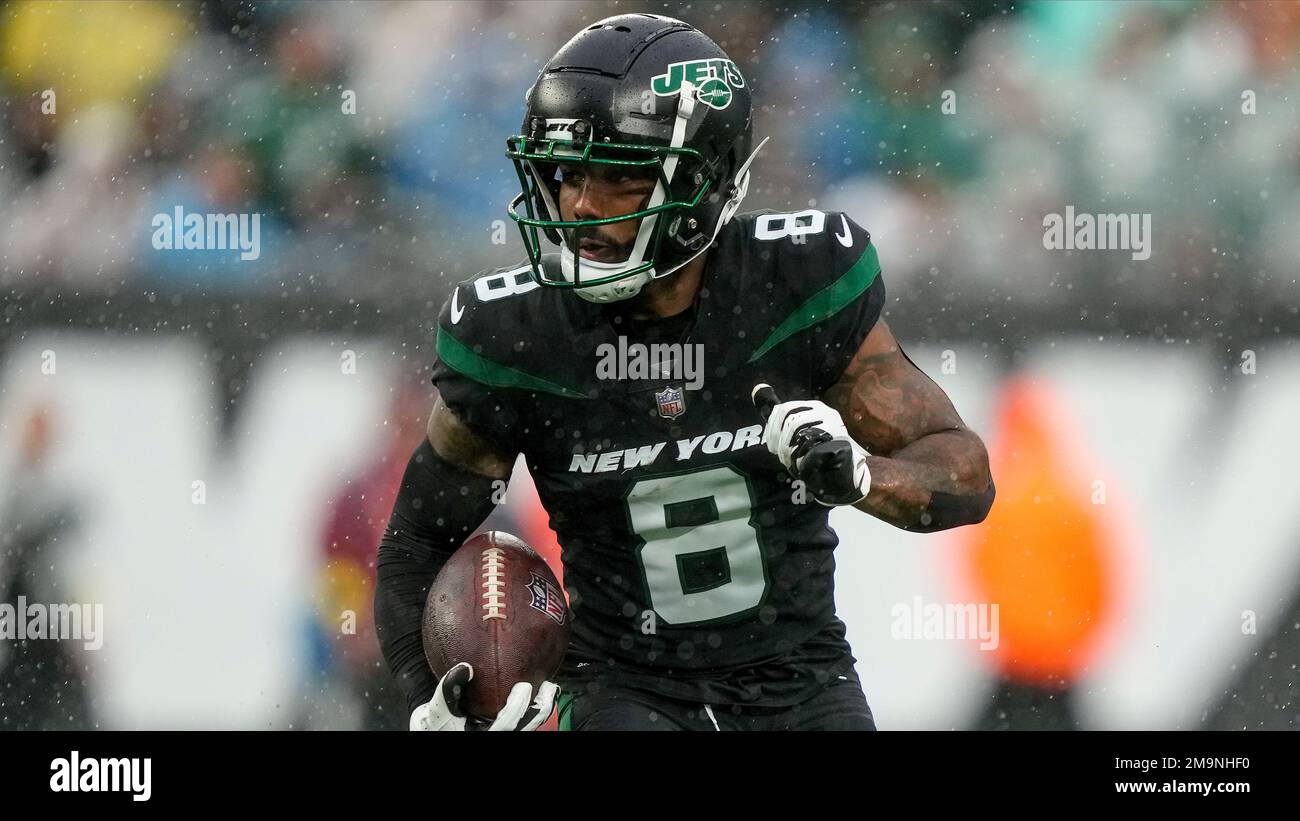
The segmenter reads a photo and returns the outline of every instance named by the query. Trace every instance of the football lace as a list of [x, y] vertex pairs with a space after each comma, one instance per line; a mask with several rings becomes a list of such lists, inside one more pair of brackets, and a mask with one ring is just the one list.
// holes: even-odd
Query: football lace
[[482, 575], [484, 580], [481, 585], [485, 589], [482, 595], [484, 602], [482, 608], [485, 612], [481, 620], [498, 619], [504, 620], [507, 618], [504, 612], [504, 595], [503, 551], [499, 548], [493, 547], [482, 551]]

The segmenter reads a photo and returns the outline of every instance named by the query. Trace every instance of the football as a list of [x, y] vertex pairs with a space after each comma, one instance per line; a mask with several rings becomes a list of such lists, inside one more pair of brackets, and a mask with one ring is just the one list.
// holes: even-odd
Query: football
[[443, 566], [429, 591], [422, 626], [423, 647], [431, 668], [439, 678], [461, 661], [471, 664], [474, 676], [460, 703], [474, 718], [492, 719], [504, 705], [514, 683], [526, 681], [537, 687], [556, 673], [567, 649], [570, 616], [564, 594], [549, 566], [530, 546], [508, 533], [490, 530], [466, 541]]

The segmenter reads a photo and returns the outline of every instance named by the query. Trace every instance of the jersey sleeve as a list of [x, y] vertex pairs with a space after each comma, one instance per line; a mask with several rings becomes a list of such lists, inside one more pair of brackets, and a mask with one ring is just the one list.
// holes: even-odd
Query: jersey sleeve
[[[775, 312], [770, 314], [764, 339], [750, 357], [751, 363], [760, 360], [771, 351], [789, 346], [802, 346], [801, 359], [807, 369], [808, 386], [818, 397], [837, 381], [880, 316], [886, 296], [878, 258], [870, 234], [840, 211], [823, 212], [811, 210], [794, 215], [760, 215], [756, 221], [755, 237], [761, 244], [773, 243], [760, 259], [770, 253], [775, 265], [774, 276], [782, 285], [772, 291]], [[791, 225], [792, 217], [807, 217], [810, 213], [817, 216], [800, 229]]]
[[880, 318], [885, 302], [885, 288], [876, 248], [869, 233], [841, 212], [832, 212], [827, 215], [829, 221], [827, 242], [829, 259], [817, 290], [810, 294], [805, 303], [820, 320], [809, 328], [806, 339], [812, 364], [812, 387], [818, 397], [838, 381], [868, 334]]
[[510, 391], [493, 384], [491, 353], [496, 347], [490, 315], [474, 296], [473, 288], [463, 282], [452, 291], [439, 316], [436, 340], [436, 356], [431, 378], [443, 401], [462, 423], [504, 453], [515, 454], [521, 450], [519, 416], [516, 397]]

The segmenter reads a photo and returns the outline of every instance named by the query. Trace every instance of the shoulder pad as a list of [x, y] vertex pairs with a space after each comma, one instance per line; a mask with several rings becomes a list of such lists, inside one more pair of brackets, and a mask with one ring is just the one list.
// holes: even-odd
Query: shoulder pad
[[484, 270], [457, 284], [452, 291], [439, 317], [439, 325], [465, 341], [472, 341], [481, 344], [484, 340], [475, 338], [493, 330], [491, 326], [519, 312], [524, 296], [541, 287], [532, 279], [528, 264]]
[[801, 301], [832, 285], [860, 292], [871, 285], [880, 272], [879, 261], [869, 232], [842, 212], [806, 209], [798, 212], [780, 213], [768, 210], [747, 213], [738, 217], [748, 235], [747, 240], [760, 259], [769, 262], [767, 268], [779, 287], [784, 287], [791, 298]]
[[[554, 339], [565, 337], [565, 325], [571, 324], [574, 298], [556, 289], [541, 287], [533, 279], [527, 263], [483, 271], [455, 286], [439, 315], [436, 345], [439, 359], [454, 370], [485, 384], [500, 387], [517, 387], [566, 395], [582, 396], [582, 389], [567, 377], [560, 378], [554, 371], [564, 360], [554, 357]], [[545, 255], [543, 265], [558, 265], [558, 255]]]

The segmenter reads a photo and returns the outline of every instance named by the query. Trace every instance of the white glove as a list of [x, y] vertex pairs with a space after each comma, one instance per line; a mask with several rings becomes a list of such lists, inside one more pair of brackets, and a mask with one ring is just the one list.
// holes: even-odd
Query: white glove
[[551, 682], [542, 682], [534, 700], [532, 685], [526, 682], [516, 683], [511, 690], [506, 703], [491, 724], [486, 726], [469, 718], [460, 706], [460, 700], [466, 686], [473, 676], [472, 666], [463, 662], [456, 665], [443, 676], [432, 699], [414, 710], [410, 719], [410, 731], [460, 731], [485, 729], [489, 731], [534, 731], [551, 715], [559, 687]]
[[[835, 440], [847, 441], [851, 446], [853, 454], [853, 481], [860, 494], [859, 502], [870, 491], [871, 477], [867, 462], [868, 451], [851, 438], [839, 413], [833, 408], [819, 400], [797, 400], [784, 402], [775, 405], [768, 418], [762, 436], [763, 443], [795, 476], [800, 476], [802, 464], [794, 465], [794, 451], [799, 443], [795, 436], [802, 430], [811, 427], [816, 427], [828, 434]], [[824, 505], [835, 506], [820, 499], [816, 500]], [[807, 453], [801, 453], [800, 460], [806, 459]]]

